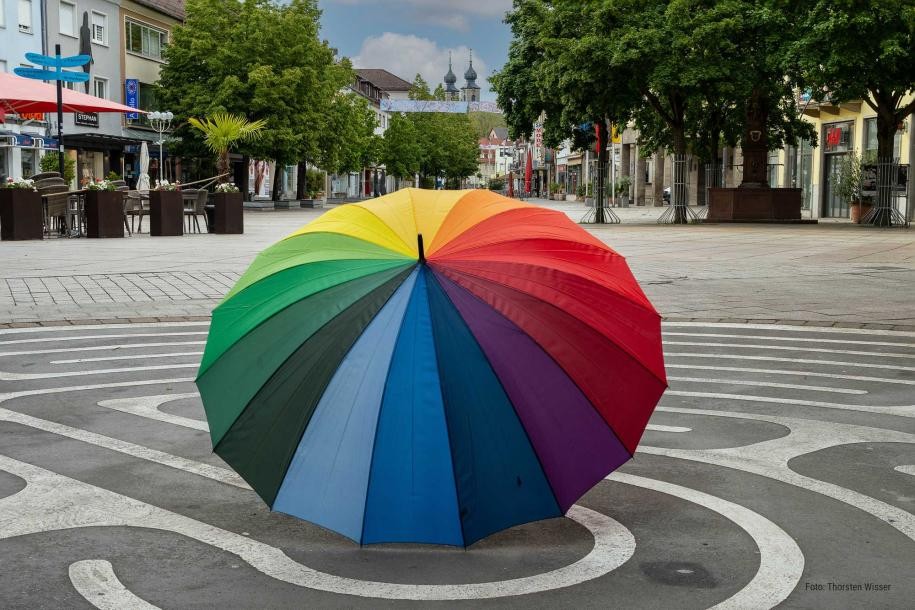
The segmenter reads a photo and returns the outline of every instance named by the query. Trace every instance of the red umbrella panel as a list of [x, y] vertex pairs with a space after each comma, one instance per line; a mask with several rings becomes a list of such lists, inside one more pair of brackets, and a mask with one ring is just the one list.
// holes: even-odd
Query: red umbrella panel
[[[0, 107], [7, 112], [17, 113], [41, 113], [57, 111], [57, 86], [7, 73], [0, 73]], [[64, 89], [62, 92], [63, 112], [117, 112], [128, 113], [144, 111], [107, 100], [75, 91]]]

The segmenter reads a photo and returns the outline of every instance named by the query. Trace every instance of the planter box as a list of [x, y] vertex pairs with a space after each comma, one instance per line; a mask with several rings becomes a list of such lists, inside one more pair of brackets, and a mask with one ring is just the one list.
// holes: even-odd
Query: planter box
[[184, 234], [184, 206], [181, 191], [150, 191], [150, 236], [180, 236]]
[[313, 199], [303, 199], [299, 202], [301, 208], [323, 208], [323, 200], [319, 198]]
[[37, 192], [25, 189], [18, 189], [0, 188], [0, 240], [14, 240], [43, 239], [43, 209], [41, 199], [41, 195]]
[[567, 196], [566, 194], [566, 201], [572, 202], [576, 202], [578, 199], [576, 195], [572, 194], [568, 194]]
[[90, 238], [124, 238], [124, 193], [117, 191], [87, 191], [85, 197], [86, 235]]
[[211, 196], [213, 203], [213, 218], [210, 225], [211, 232], [219, 234], [241, 234], [244, 232], [243, 227], [243, 201], [241, 193], [216, 193]]

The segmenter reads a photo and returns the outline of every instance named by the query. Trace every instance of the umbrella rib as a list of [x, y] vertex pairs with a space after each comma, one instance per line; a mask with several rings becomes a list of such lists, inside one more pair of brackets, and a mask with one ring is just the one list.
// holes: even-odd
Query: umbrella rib
[[[440, 291], [449, 302], [463, 322], [496, 381], [501, 389], [511, 407], [520, 427], [524, 430], [524, 435], [529, 445], [552, 496], [554, 504], [557, 508], [557, 516], [564, 514], [552, 483], [549, 478], [540, 456], [531, 439], [528, 431], [523, 422], [500, 377], [496, 371], [486, 352], [480, 344], [472, 329], [459, 309], [441, 285], [438, 277], [434, 277]], [[454, 483], [457, 485], [457, 478]], [[437, 274], [433, 272], [433, 277]]]
[[[219, 442], [215, 444], [213, 450], [214, 454], [218, 448], [222, 445], [232, 427], [237, 423], [239, 418], [249, 409], [252, 402], [254, 398], [252, 398], [242, 409], [227, 429], [226, 433], [220, 438]], [[279, 370], [295, 355], [298, 350], [294, 350], [277, 368], [258, 389], [254, 396], [255, 398], [263, 389], [276, 375]], [[403, 276], [400, 281], [382, 305], [382, 307], [386, 304], [397, 290], [409, 276], [409, 273], [400, 272]], [[332, 323], [336, 317], [331, 318], [326, 322], [311, 335], [311, 337], [315, 336], [319, 332], [325, 328], [328, 324]], [[288, 468], [294, 455], [289, 457], [289, 459], [286, 464], [284, 469], [283, 476], [280, 480], [283, 481], [288, 473]], [[345, 358], [349, 353], [358, 340], [358, 335], [353, 343], [346, 352], [341, 360]], [[306, 424], [302, 431], [296, 443], [296, 448], [301, 441], [301, 439], [304, 434], [305, 429], [309, 426]], [[323, 394], [330, 382], [331, 376], [328, 380], [321, 392], [318, 399], [320, 402], [320, 396], [323, 396]], [[363, 300], [367, 295], [366, 295], [356, 301], [348, 307], [346, 309], [353, 307]], [[258, 447], [262, 445], [263, 443], [269, 435], [264, 435], [264, 438], [262, 438], [260, 443], [258, 443]], [[271, 428], [274, 428], [276, 424], [276, 418], [271, 426]], [[272, 507], [272, 502], [267, 503], [273, 508]]]
[[[624, 353], [628, 357], [637, 363], [654, 377], [666, 385], [666, 380], [662, 379], [649, 369], [633, 354], [623, 346], [608, 337], [586, 321], [576, 318], [579, 321], [593, 331], [599, 336]], [[555, 309], [559, 309], [553, 304], [534, 294], [506, 285], [506, 288], [527, 296], [543, 303]], [[477, 279], [490, 283], [497, 284], [495, 281], [471, 272], [460, 269], [450, 269], [451, 272]], [[442, 267], [447, 271], [449, 270], [447, 265], [436, 261], [435, 265]], [[660, 315], [654, 310], [649, 310], [645, 309], [646, 313], [652, 313], [660, 319]], [[575, 298], [557, 288], [555, 289], [570, 298]], [[621, 298], [624, 298], [618, 292], [612, 291]]]
[[[641, 363], [638, 359], [634, 357], [627, 351], [622, 349], [616, 344], [605, 337], [597, 331], [596, 334], [608, 343], [620, 349], [623, 353], [637, 364], [643, 369], [652, 377], [658, 380], [662, 386], [667, 387], [666, 381], [660, 379], [651, 371]], [[562, 371], [574, 381], [574, 379], [565, 367], [555, 359], [549, 351], [545, 349], [543, 345], [525, 331], [521, 330], [530, 337], [533, 342], [552, 360], [557, 364]], [[508, 320], [517, 326], [512, 320], [498, 310], [494, 308], [474, 293], [454, 282], [456, 284], [462, 289], [467, 291], [475, 298], [479, 300], [489, 307], [495, 310], [500, 315]], [[619, 437], [616, 432], [603, 416], [601, 417], [614, 435], [627, 452], [634, 458], [634, 452], [630, 451]], [[538, 300], [555, 309], [557, 309], [553, 305], [536, 297], [532, 297]], [[594, 407], [594, 401], [585, 393], [585, 397]], [[576, 347], [575, 350], [581, 352]], [[444, 277], [448, 277], [446, 273]]]

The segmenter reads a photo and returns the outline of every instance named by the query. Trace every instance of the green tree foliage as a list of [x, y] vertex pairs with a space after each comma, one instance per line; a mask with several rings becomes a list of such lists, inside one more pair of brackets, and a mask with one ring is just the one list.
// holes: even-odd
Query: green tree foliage
[[375, 114], [363, 97], [347, 92], [337, 92], [322, 122], [323, 127], [318, 140], [318, 152], [314, 159], [317, 164], [329, 172], [341, 174], [359, 170], [366, 165], [365, 160], [367, 150], [375, 145], [374, 132], [377, 122]]
[[[186, 6], [187, 18], [184, 24], [175, 27], [166, 54], [167, 63], [162, 66], [157, 96], [162, 105], [177, 116], [178, 154], [201, 157], [205, 152], [203, 140], [186, 121], [191, 116], [208, 116], [221, 112], [243, 115], [248, 119], [266, 121], [261, 138], [241, 145], [239, 152], [254, 157], [275, 160], [280, 167], [302, 160], [324, 159], [334, 167], [350, 167], [350, 160], [361, 155], [359, 147], [370, 133], [364, 111], [354, 103], [341, 99], [338, 93], [353, 81], [353, 72], [348, 60], [336, 61], [332, 49], [318, 38], [320, 11], [315, 0], [292, 0], [288, 3], [275, 0], [188, 0]], [[329, 131], [345, 132], [353, 137], [327, 136]]]
[[817, 101], [844, 102], [861, 99], [877, 113], [878, 159], [890, 159], [893, 155], [893, 141], [897, 128], [905, 117], [915, 112], [915, 100], [902, 104], [904, 97], [915, 89], [915, 3], [911, 0], [852, 0], [834, 1], [818, 0], [808, 4], [799, 29], [801, 33], [792, 49], [792, 59], [802, 72], [803, 82]]
[[495, 128], [503, 128], [507, 127], [504, 117], [500, 113], [477, 112], [470, 112], [469, 117], [477, 135], [480, 138], [488, 137], [491, 130]]
[[[42, 172], [59, 172], [59, 160], [57, 154], [47, 153], [42, 156], [40, 162], [40, 168]], [[66, 156], [64, 160], [65, 172], [64, 179], [67, 184], [71, 184], [75, 178], [76, 174], [76, 163], [75, 159]]]
[[422, 149], [419, 142], [418, 132], [414, 121], [410, 120], [406, 114], [395, 114], [390, 120], [384, 136], [384, 141], [380, 159], [387, 169], [388, 173], [401, 180], [411, 178], [419, 172], [422, 155]]

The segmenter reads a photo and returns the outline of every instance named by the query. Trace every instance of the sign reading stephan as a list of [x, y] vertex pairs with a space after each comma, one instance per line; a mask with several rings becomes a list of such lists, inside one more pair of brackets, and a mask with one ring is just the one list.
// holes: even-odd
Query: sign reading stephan
[[74, 112], [74, 123], [77, 125], [99, 128], [99, 120], [98, 113], [92, 113]]

